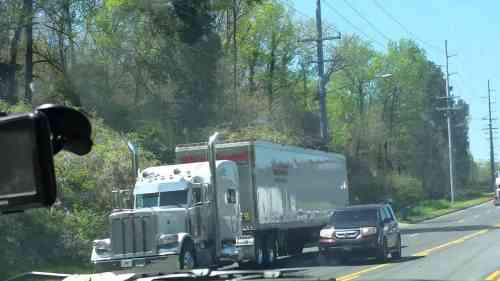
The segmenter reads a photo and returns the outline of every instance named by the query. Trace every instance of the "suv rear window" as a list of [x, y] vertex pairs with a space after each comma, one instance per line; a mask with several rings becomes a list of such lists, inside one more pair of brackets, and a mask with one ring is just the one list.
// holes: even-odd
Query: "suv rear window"
[[377, 209], [368, 209], [364, 210], [348, 210], [336, 211], [332, 216], [330, 220], [330, 224], [337, 227], [355, 227], [372, 225], [376, 225], [377, 219]]

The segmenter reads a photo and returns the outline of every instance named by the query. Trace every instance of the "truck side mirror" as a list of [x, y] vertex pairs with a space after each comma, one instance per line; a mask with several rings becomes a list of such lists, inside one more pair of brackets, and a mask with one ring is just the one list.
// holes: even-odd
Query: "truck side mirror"
[[208, 184], [203, 184], [202, 187], [202, 200], [205, 201], [211, 201], [211, 186]]

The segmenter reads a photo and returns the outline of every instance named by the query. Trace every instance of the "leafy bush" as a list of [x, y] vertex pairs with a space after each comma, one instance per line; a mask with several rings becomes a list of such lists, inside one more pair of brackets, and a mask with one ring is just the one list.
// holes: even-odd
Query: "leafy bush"
[[423, 189], [422, 182], [415, 178], [407, 175], [391, 174], [388, 177], [388, 182], [390, 195], [394, 201], [394, 206], [398, 209], [416, 205], [418, 203], [424, 199], [424, 193]]

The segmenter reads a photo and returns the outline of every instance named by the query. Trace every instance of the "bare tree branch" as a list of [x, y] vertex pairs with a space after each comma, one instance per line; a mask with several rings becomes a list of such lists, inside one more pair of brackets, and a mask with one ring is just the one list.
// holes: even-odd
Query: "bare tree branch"
[[50, 56], [49, 54], [45, 54], [40, 52], [34, 48], [33, 50], [33, 54], [35, 54], [39, 56], [45, 60], [44, 62], [48, 63], [50, 65], [58, 71], [58, 72], [63, 73], [64, 73], [64, 71], [62, 67], [56, 62], [56, 60], [51, 57]]

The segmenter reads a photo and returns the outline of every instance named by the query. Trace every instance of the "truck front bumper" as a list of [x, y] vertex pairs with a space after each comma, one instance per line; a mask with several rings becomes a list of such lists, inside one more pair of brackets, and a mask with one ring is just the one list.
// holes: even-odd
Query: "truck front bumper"
[[246, 235], [239, 237], [236, 239], [236, 243], [237, 255], [238, 261], [251, 261], [255, 260], [255, 238], [251, 235]]
[[104, 272], [111, 271], [115, 272], [119, 271], [122, 273], [170, 273], [179, 270], [179, 254], [172, 254], [170, 255], [162, 255], [142, 257], [125, 258], [115, 259], [100, 260], [92, 262], [96, 265], [98, 272]]

